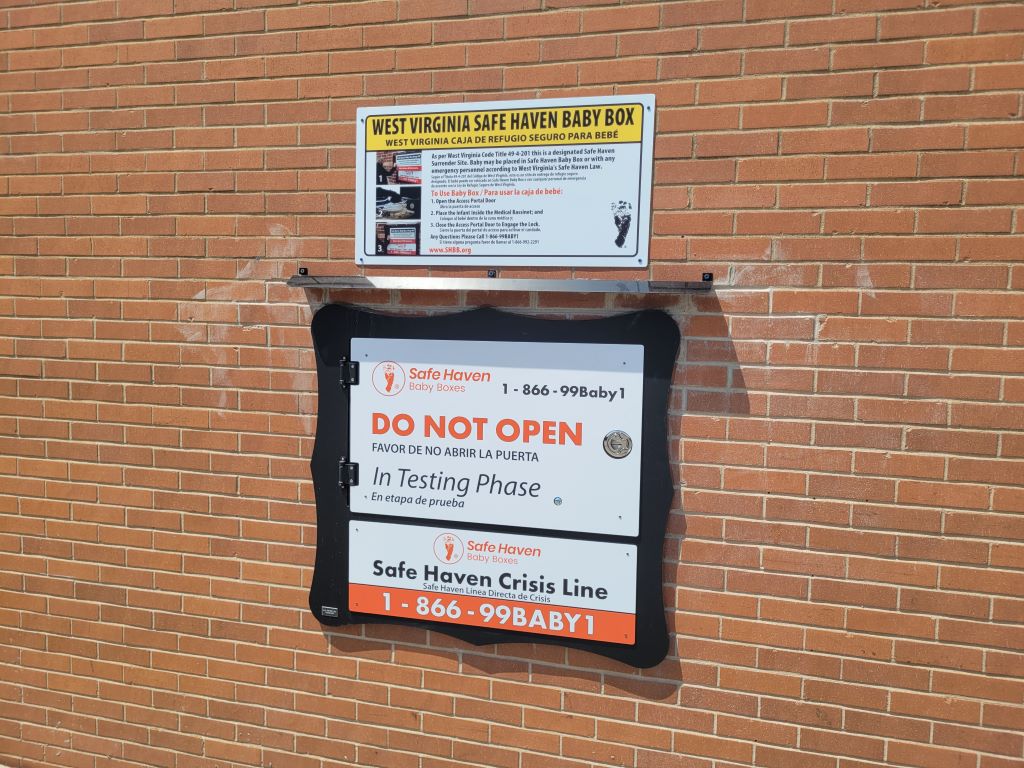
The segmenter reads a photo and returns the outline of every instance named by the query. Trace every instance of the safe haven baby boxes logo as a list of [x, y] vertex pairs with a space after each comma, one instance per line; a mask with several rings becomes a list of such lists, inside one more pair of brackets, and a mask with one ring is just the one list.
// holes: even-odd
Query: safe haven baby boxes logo
[[408, 374], [400, 364], [392, 360], [385, 360], [375, 365], [372, 376], [372, 383], [378, 393], [387, 397], [397, 395], [405, 389], [422, 393], [463, 393], [467, 391], [467, 385], [474, 383], [491, 383], [492, 373], [486, 370], [464, 369], [448, 367], [410, 367]]

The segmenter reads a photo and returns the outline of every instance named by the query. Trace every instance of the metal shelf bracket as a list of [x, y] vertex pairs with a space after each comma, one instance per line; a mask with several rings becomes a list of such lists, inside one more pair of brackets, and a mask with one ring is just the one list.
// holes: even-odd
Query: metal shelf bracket
[[655, 281], [633, 280], [488, 278], [380, 276], [311, 276], [305, 268], [300, 268], [299, 273], [286, 281], [290, 287], [355, 290], [496, 291], [627, 294], [675, 294], [689, 292], [707, 292], [713, 288], [713, 273], [703, 273], [701, 281]]

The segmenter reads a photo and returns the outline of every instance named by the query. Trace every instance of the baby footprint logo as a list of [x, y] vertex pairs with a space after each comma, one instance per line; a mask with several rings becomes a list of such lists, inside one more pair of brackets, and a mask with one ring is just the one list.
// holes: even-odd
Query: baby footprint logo
[[373, 385], [379, 394], [388, 397], [396, 395], [403, 390], [406, 382], [406, 375], [404, 369], [397, 363], [390, 360], [385, 360], [376, 365], [373, 371], [372, 380]]
[[436, 537], [433, 547], [434, 553], [436, 558], [443, 563], [452, 564], [459, 562], [462, 558], [464, 553], [464, 547], [463, 543], [459, 537], [449, 532], [445, 532]]
[[611, 204], [614, 224], [617, 230], [617, 236], [614, 241], [616, 246], [621, 248], [624, 246], [631, 222], [632, 216], [632, 205], [628, 201], [620, 201]]

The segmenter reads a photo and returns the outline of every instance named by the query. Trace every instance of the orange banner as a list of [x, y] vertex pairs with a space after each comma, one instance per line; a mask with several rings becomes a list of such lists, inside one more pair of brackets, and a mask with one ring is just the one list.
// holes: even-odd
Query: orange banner
[[444, 593], [360, 584], [349, 584], [349, 611], [462, 625], [631, 645], [635, 643], [635, 615], [616, 612]]

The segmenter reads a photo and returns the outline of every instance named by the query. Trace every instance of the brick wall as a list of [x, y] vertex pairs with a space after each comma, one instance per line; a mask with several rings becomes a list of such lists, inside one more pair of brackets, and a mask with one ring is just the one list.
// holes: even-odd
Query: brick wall
[[[1010, 768], [1024, 761], [1024, 297], [1024, 4], [905, 0], [700, 0], [620, 3], [615, 0], [410, 0], [345, 3], [284, 0], [1, 0], [0, 38], [0, 760], [16, 766], [111, 767], [541, 766]], [[615, 297], [389, 293], [323, 296], [282, 285], [301, 262], [315, 274], [352, 273], [354, 113], [359, 105], [652, 91], [659, 98], [651, 278], [689, 279], [714, 270], [717, 292], [656, 302], [677, 316], [685, 334], [670, 418], [680, 489], [665, 544], [663, 576], [674, 647], [664, 664], [642, 672], [554, 646], [473, 647], [416, 629], [374, 626], [324, 633], [305, 606], [314, 553], [314, 511], [308, 466], [317, 409], [308, 319], [319, 302], [352, 299], [391, 309], [440, 311], [487, 302], [534, 313], [606, 315], [640, 303]]]

